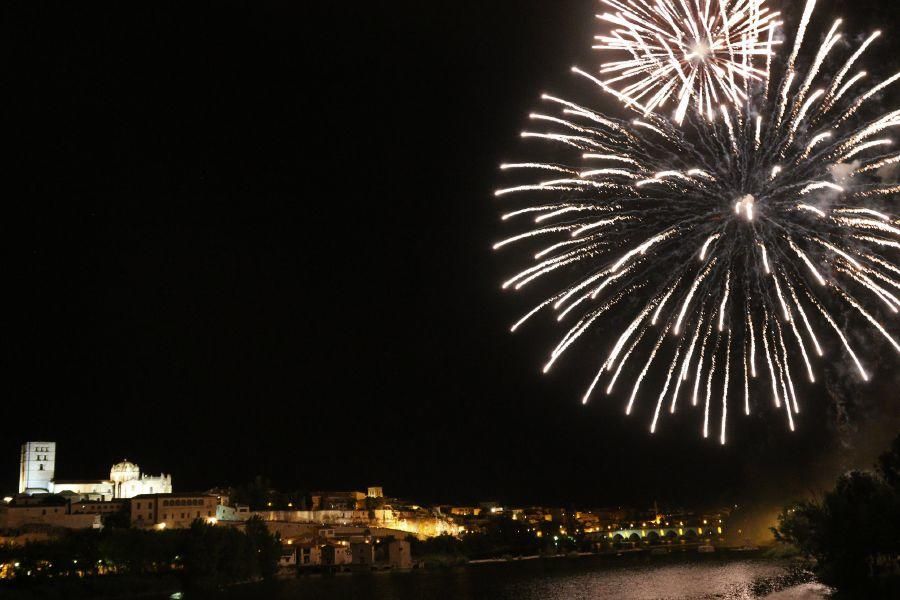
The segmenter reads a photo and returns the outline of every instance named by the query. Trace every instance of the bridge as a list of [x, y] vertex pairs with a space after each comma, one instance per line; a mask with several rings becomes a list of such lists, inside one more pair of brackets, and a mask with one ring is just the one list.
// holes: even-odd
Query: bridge
[[694, 523], [676, 522], [665, 523], [661, 522], [649, 522], [645, 523], [614, 526], [608, 526], [606, 531], [598, 529], [589, 536], [596, 540], [605, 539], [611, 542], [652, 542], [664, 540], [672, 541], [710, 538], [723, 535], [724, 531], [723, 525], [720, 519], [713, 521], [706, 519]]

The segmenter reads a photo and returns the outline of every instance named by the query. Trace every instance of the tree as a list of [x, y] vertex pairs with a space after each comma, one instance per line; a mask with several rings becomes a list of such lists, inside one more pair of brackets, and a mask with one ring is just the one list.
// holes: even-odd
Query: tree
[[794, 545], [807, 555], [816, 559], [816, 569], [823, 582], [843, 588], [854, 587], [870, 582], [880, 576], [893, 575], [900, 555], [900, 451], [900, 435], [889, 451], [880, 457], [875, 472], [851, 472], [839, 478], [834, 489], [821, 499], [800, 502], [786, 509], [778, 518], [778, 526], [772, 529], [777, 541]]
[[886, 452], [879, 457], [876, 469], [878, 473], [885, 482], [896, 490], [900, 490], [900, 436], [897, 436], [893, 442], [890, 450]]
[[278, 534], [270, 534], [264, 521], [258, 516], [254, 516], [246, 522], [245, 531], [250, 543], [250, 548], [257, 556], [259, 575], [265, 579], [273, 579], [276, 574], [281, 551], [281, 540]]
[[257, 476], [253, 481], [247, 484], [236, 487], [232, 489], [232, 501], [236, 503], [248, 505], [251, 510], [266, 510], [269, 506], [273, 492], [271, 482], [267, 479], [261, 476]]

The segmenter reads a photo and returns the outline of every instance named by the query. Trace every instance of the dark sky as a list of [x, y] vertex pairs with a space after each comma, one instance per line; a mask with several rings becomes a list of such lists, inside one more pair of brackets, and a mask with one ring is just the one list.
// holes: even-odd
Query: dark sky
[[[502, 0], [438, 3], [409, 1], [361, 3], [211, 3], [186, 11], [185, 3], [5, 5], [0, 9], [3, 174], [2, 253], [0, 259], [5, 309], [0, 324], [3, 420], [0, 426], [0, 488], [15, 489], [19, 444], [35, 438], [57, 440], [59, 478], [104, 477], [111, 463], [125, 456], [152, 472], [173, 472], [176, 490], [200, 489], [266, 475], [282, 488], [358, 488], [378, 482], [390, 493], [426, 501], [506, 501], [600, 504], [665, 502], [715, 504], [752, 494], [779, 498], [819, 486], [844, 467], [868, 463], [898, 430], [896, 362], [886, 361], [874, 385], [844, 385], [843, 369], [835, 365], [829, 384], [806, 389], [807, 406], [797, 433], [788, 434], [782, 416], [767, 411], [736, 420], [729, 447], [700, 441], [698, 416], [686, 411], [650, 438], [644, 418], [624, 418], [621, 396], [582, 407], [579, 400], [599, 352], [610, 343], [601, 334], [573, 362], [546, 378], [539, 371], [559, 331], [538, 328], [513, 338], [506, 329], [535, 297], [509, 298], [498, 285], [517, 266], [489, 250], [501, 234], [494, 198], [500, 161], [526, 156], [517, 136], [541, 92], [572, 90], [571, 64], [592, 66], [593, 0]], [[838, 2], [861, 28], [900, 24], [894, 7], [868, 13], [879, 1]]]

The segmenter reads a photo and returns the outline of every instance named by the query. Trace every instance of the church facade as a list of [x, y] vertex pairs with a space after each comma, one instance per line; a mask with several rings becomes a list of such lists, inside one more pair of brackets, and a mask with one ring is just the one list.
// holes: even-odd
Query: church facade
[[154, 475], [142, 474], [138, 465], [126, 459], [113, 465], [108, 480], [82, 480], [72, 481], [55, 479], [56, 442], [34, 441], [22, 445], [20, 459], [20, 470], [19, 493], [25, 494], [46, 493], [77, 495], [87, 499], [105, 500], [126, 499], [142, 494], [164, 494], [173, 492], [171, 475], [166, 474]]

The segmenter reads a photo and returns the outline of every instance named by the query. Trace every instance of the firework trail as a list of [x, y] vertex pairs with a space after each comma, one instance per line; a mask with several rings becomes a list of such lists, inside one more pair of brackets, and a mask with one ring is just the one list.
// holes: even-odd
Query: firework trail
[[[521, 136], [554, 145], [562, 160], [511, 163], [501, 166], [508, 174], [543, 173], [543, 178], [497, 190], [498, 200], [509, 207], [502, 219], [513, 224], [531, 223], [495, 245], [495, 250], [527, 252], [534, 262], [504, 283], [505, 290], [547, 286], [544, 299], [513, 326], [514, 331], [548, 312], [569, 328], [543, 368], [547, 373], [603, 321], [618, 319], [629, 324], [611, 344], [583, 399], [586, 403], [601, 390], [612, 395], [617, 381], [639, 372], [630, 386], [627, 414], [646, 403], [652, 412], [651, 433], [662, 427], [665, 406], [674, 414], [682, 393], [686, 405], [703, 410], [703, 436], [709, 436], [711, 419], [718, 418], [720, 443], [727, 440], [729, 384], [743, 385], [743, 415], [774, 404], [792, 431], [801, 408], [794, 383], [797, 377], [815, 382], [814, 361], [825, 354], [819, 336], [834, 336], [864, 381], [871, 378], [846, 329], [831, 313], [845, 311], [863, 331], [885, 338], [898, 354], [900, 347], [886, 323], [900, 311], [900, 222], [884, 207], [900, 187], [885, 168], [900, 163], [900, 154], [890, 151], [890, 132], [900, 125], [900, 110], [879, 112], [873, 98], [900, 76], [864, 85], [864, 74], [850, 75], [878, 33], [839, 57], [840, 21], [835, 22], [809, 60], [802, 49], [816, 0], [808, 0], [787, 60], [769, 55], [775, 16], [756, 0], [657, 2], [664, 10], [655, 13], [643, 0], [607, 2], [617, 13], [605, 19], [623, 28], [599, 39], [631, 40], [634, 64], [613, 63], [603, 66], [640, 80], [616, 91], [609, 80], [573, 69], [596, 89], [621, 101], [636, 119], [613, 118], [556, 96], [542, 96], [553, 112], [530, 115], [539, 128]], [[707, 60], [680, 65], [679, 55], [706, 34], [711, 52]], [[681, 96], [672, 118], [655, 111], [671, 93]], [[703, 115], [684, 111], [685, 97], [697, 101]], [[661, 389], [650, 390], [650, 372], [665, 376]], [[757, 41], [766, 30], [764, 52]], [[734, 60], [747, 68], [719, 64]], [[822, 66], [837, 63], [834, 75]], [[753, 66], [760, 55], [766, 68]], [[741, 37], [740, 49], [729, 41]]]
[[769, 58], [778, 42], [771, 38], [779, 24], [777, 15], [764, 6], [764, 0], [706, 0], [702, 1], [664, 0], [651, 5], [643, 0], [602, 0], [602, 4], [613, 11], [598, 15], [599, 20], [616, 26], [609, 34], [597, 36], [594, 48], [623, 55], [623, 59], [603, 64], [600, 71], [606, 85], [616, 88], [628, 99], [628, 103], [648, 114], [671, 101], [677, 104], [674, 120], [681, 124], [692, 100], [697, 112], [712, 120], [722, 102], [738, 106], [747, 99], [749, 83], [764, 80], [770, 67]]

